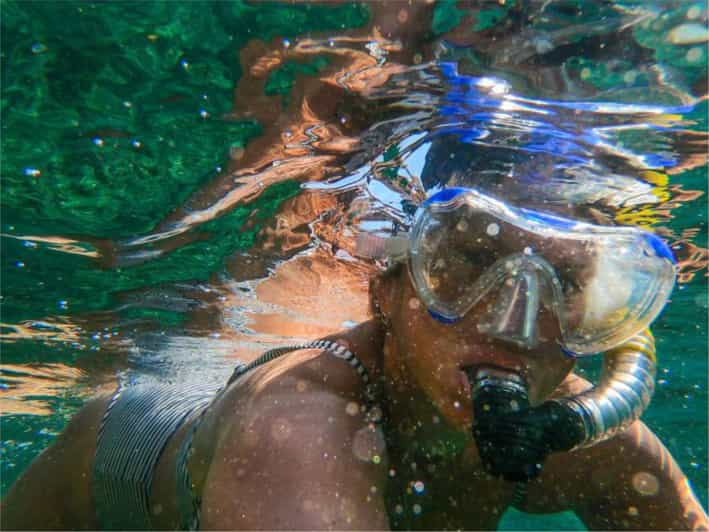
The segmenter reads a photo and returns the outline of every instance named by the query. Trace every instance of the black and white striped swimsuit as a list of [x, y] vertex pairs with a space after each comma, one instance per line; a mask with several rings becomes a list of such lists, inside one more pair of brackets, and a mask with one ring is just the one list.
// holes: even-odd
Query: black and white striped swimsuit
[[120, 385], [110, 400], [100, 426], [98, 434], [92, 491], [100, 529], [144, 530], [152, 528], [150, 494], [155, 468], [170, 439], [186, 421], [195, 420], [180, 447], [176, 461], [177, 505], [180, 515], [180, 528], [186, 530], [199, 530], [201, 499], [195, 494], [187, 466], [187, 462], [192, 449], [192, 440], [210, 406], [227, 386], [252, 369], [293, 351], [308, 349], [320, 349], [349, 363], [364, 382], [365, 410], [374, 413], [375, 390], [367, 371], [355, 355], [338, 343], [324, 340], [270, 350], [251, 363], [238, 365], [225, 386], [219, 387], [203, 383], [187, 386], [161, 385]]

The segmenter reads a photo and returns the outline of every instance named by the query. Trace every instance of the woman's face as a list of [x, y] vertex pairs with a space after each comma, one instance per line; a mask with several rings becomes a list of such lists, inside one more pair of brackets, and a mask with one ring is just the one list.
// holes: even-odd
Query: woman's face
[[390, 368], [396, 367], [418, 386], [434, 404], [449, 424], [460, 430], [469, 430], [473, 418], [470, 388], [464, 369], [491, 366], [518, 374], [527, 382], [531, 403], [537, 404], [549, 396], [573, 368], [573, 360], [562, 354], [556, 340], [558, 329], [556, 318], [548, 311], [542, 310], [538, 317], [539, 344], [530, 350], [505, 341], [493, 338], [477, 330], [478, 319], [495, 294], [490, 294], [453, 325], [442, 323], [433, 318], [418, 297], [410, 280], [407, 268], [401, 268], [399, 272], [377, 284], [374, 295], [382, 313], [390, 324], [385, 347], [386, 362]]

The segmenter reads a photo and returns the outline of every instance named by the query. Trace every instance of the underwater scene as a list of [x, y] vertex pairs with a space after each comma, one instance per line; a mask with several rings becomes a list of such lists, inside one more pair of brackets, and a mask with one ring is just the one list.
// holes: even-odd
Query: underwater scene
[[[316, 340], [370, 319], [369, 280], [384, 264], [371, 249], [397, 234], [424, 200], [447, 187], [472, 187], [515, 208], [532, 209], [604, 226], [635, 226], [661, 237], [675, 256], [677, 279], [670, 300], [652, 328], [658, 349], [654, 397], [642, 418], [673, 455], [706, 512], [709, 486], [707, 323], [709, 318], [707, 283], [708, 13], [707, 2], [683, 0], [556, 0], [312, 2], [201, 1], [4, 1], [0, 4], [2, 89], [0, 392], [0, 481], [3, 495], [37, 455], [56, 439], [73, 415], [94, 395], [115, 389], [119, 377], [177, 383], [193, 378], [219, 385], [227, 380], [238, 360], [250, 362], [269, 349]], [[573, 512], [534, 515], [509, 507], [498, 524], [499, 530], [586, 529]], [[602, 370], [600, 356], [579, 360], [576, 372], [595, 382]]]

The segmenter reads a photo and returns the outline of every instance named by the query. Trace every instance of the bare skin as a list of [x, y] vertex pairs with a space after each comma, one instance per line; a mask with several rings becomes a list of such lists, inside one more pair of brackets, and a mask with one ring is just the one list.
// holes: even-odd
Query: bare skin
[[[202, 497], [201, 527], [205, 529], [494, 529], [511, 500], [516, 485], [490, 476], [483, 469], [470, 431], [473, 415], [460, 365], [493, 364], [522, 373], [529, 382], [532, 402], [539, 402], [551, 396], [577, 393], [590, 384], [570, 373], [572, 363], [548, 346], [523, 353], [473, 334], [476, 309], [454, 326], [436, 323], [418, 302], [405, 272], [382, 278], [372, 286], [373, 304], [385, 321], [373, 320], [329, 338], [349, 347], [381, 384], [380, 403], [386, 407], [388, 418], [380, 428], [368, 423], [356, 406], [362, 402], [362, 381], [346, 363], [326, 353], [311, 350], [294, 353], [260, 367], [231, 385], [210, 409], [194, 440], [194, 453], [188, 464], [197, 493]], [[709, 520], [688, 486], [687, 479], [660, 441], [639, 421], [622, 434], [593, 448], [551, 455], [540, 477], [531, 482], [521, 510], [538, 513], [574, 510], [590, 529], [708, 529]], [[97, 528], [90, 489], [97, 428], [106, 405], [105, 396], [87, 405], [52, 446], [39, 457], [11, 489], [1, 507], [4, 529]], [[173, 529], [178, 525], [175, 498], [174, 460], [190, 421], [173, 436], [157, 467], [151, 501], [154, 524], [157, 529]], [[407, 493], [415, 481], [422, 483], [422, 494]], [[43, 512], [35, 511], [37, 500], [43, 500]], [[413, 511], [414, 503], [421, 507], [418, 516]]]
[[[535, 404], [552, 395], [572, 395], [589, 384], [570, 373], [573, 367], [550, 340], [531, 353], [496, 343], [475, 332], [475, 310], [454, 327], [433, 321], [416, 297], [405, 274], [373, 283], [373, 303], [388, 326], [376, 319], [330, 337], [348, 346], [382, 382], [381, 401], [389, 413], [383, 430], [372, 428], [351, 405], [362, 401], [362, 383], [348, 365], [327, 354], [314, 351], [294, 353], [258, 369], [232, 385], [211, 408], [196, 436], [189, 470], [202, 500], [202, 529], [494, 529], [511, 500], [515, 486], [484, 473], [470, 430], [473, 420], [469, 391], [460, 369], [468, 365], [493, 364], [522, 373], [529, 382]], [[367, 52], [344, 51], [318, 79], [297, 79], [289, 109], [284, 110], [262, 91], [268, 73], [288, 58], [280, 43], [269, 48], [254, 42], [241, 52], [246, 74], [235, 94], [234, 117], [252, 116], [267, 126], [264, 135], [233, 155], [232, 165], [206, 189], [192, 197], [186, 209], [177, 209], [157, 232], [183, 221], [187, 228], [228, 209], [256, 192], [244, 186], [234, 193], [234, 183], [247, 185], [255, 173], [266, 183], [285, 178], [318, 180], [340, 173], [343, 161], [355, 151], [364, 125], [341, 120], [344, 92], [334, 81], [344, 73], [363, 71], [361, 78], [353, 77], [350, 92], [364, 92], [412, 61], [403, 55], [420, 48], [425, 62], [432, 54], [417, 44], [421, 28], [430, 18], [430, 4], [373, 3], [375, 24], [351, 35], [355, 42], [401, 40], [402, 47], [390, 50], [390, 62], [381, 69]], [[540, 478], [532, 482], [521, 509], [538, 513], [574, 510], [591, 529], [709, 529], [709, 521], [672, 457], [647, 427], [639, 421], [623, 434], [587, 450], [551, 455]], [[109, 393], [89, 403], [14, 485], [1, 505], [3, 529], [98, 529], [91, 494], [96, 435]], [[156, 529], [174, 529], [178, 524], [175, 497], [174, 463], [178, 448], [194, 420], [189, 421], [172, 437], [156, 469], [150, 508]], [[320, 141], [315, 154], [298, 146], [303, 130], [317, 123]], [[262, 234], [284, 253], [303, 244], [288, 234], [279, 234]], [[160, 243], [166, 252], [194, 237], [186, 232]], [[309, 224], [321, 209], [314, 208], [290, 226]], [[423, 482], [423, 495], [406, 493], [417, 481]], [[276, 171], [268, 165], [276, 160], [287, 160]], [[547, 319], [544, 326], [553, 338], [553, 323]], [[303, 46], [288, 53], [304, 58]], [[244, 271], [237, 257], [232, 269]], [[413, 503], [421, 506], [420, 516], [413, 513]], [[286, 129], [296, 138], [281, 138]], [[249, 109], [240, 109], [240, 102], [249, 102]], [[435, 452], [445, 443], [446, 453]]]

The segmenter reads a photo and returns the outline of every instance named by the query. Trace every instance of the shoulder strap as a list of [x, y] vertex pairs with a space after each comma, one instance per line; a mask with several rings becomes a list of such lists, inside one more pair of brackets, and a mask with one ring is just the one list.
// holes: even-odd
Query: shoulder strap
[[339, 343], [327, 340], [319, 340], [311, 342], [280, 347], [269, 350], [253, 361], [248, 364], [239, 364], [235, 369], [227, 383], [227, 386], [252, 369], [267, 363], [286, 354], [299, 350], [310, 349], [321, 349], [334, 356], [344, 360], [355, 369], [365, 385], [365, 397], [368, 403], [368, 408], [372, 405], [375, 399], [376, 393], [374, 386], [365, 367], [353, 353]]

